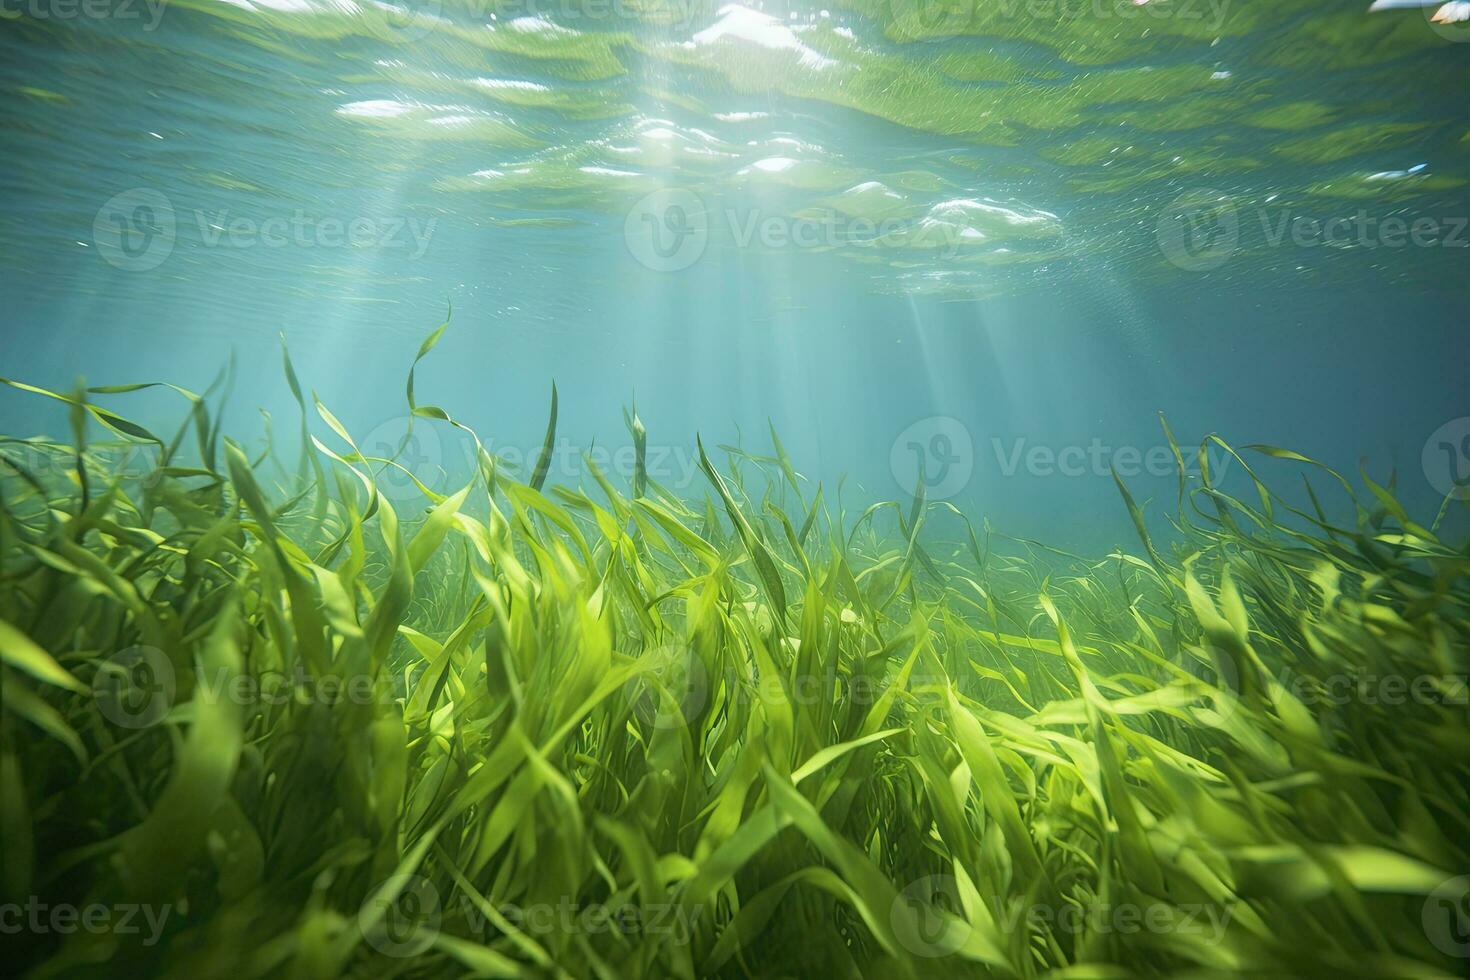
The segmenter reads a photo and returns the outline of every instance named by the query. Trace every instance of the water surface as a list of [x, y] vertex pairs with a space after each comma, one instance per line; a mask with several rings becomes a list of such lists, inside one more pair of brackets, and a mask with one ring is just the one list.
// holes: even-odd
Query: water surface
[[[1368, 14], [1359, 2], [975, 3], [865, 0], [847, 5], [444, 1], [406, 7], [361, 0], [181, 0], [72, 7], [50, 0], [8, 0], [0, 30], [2, 373], [52, 387], [165, 379], [201, 389], [233, 352], [239, 366], [229, 428], [258, 432], [257, 406], [290, 413], [276, 337], [285, 334], [304, 379], [355, 433], [391, 432], [404, 413], [403, 377], [419, 340], [453, 307], [452, 329], [420, 377], [421, 390], [512, 452], [538, 446], [554, 378], [569, 461], [552, 479], [577, 482], [576, 450], [627, 445], [619, 408], [635, 398], [672, 487], [697, 491], [692, 438], [765, 450], [769, 420], [813, 481], [849, 473], [853, 500], [905, 495], [918, 451], [935, 494], [1019, 532], [1104, 549], [1129, 532], [1108, 470], [1121, 460], [1142, 497], [1173, 495], [1173, 476], [1148, 463], [1164, 444], [1155, 415], [1165, 412], [1186, 444], [1214, 430], [1233, 442], [1284, 444], [1352, 471], [1362, 456], [1380, 479], [1397, 467], [1405, 500], [1433, 509], [1442, 490], [1422, 462], [1430, 433], [1469, 412], [1463, 382], [1470, 126], [1464, 111], [1470, 45], [1417, 10]], [[65, 420], [12, 393], [0, 400], [4, 430], [60, 434]], [[172, 418], [177, 404], [145, 393], [129, 406], [139, 419]], [[458, 449], [447, 435], [426, 470], [453, 469]]]

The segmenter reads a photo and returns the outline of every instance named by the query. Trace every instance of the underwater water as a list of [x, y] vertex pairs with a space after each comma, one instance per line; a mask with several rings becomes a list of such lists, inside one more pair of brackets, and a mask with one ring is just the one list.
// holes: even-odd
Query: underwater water
[[1462, 975], [1470, 948], [1470, 402], [1463, 374], [1470, 351], [1470, 7], [1314, 0], [863, 0], [835, 5], [656, 0], [0, 0], [0, 942], [18, 973], [37, 976], [1067, 977], [1251, 974]]

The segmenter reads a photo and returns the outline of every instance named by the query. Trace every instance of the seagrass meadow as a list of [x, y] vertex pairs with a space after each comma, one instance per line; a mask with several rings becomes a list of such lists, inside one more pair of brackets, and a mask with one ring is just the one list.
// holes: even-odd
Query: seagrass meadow
[[[1090, 558], [1017, 537], [924, 496], [848, 511], [797, 471], [774, 431], [759, 449], [697, 447], [703, 485], [675, 494], [646, 473], [644, 425], [634, 409], [625, 418], [638, 458], [631, 482], [593, 474], [584, 487], [547, 481], [557, 399], [539, 458], [513, 474], [450, 405], [433, 405], [409, 372], [406, 409], [418, 427], [456, 427], [480, 446], [469, 481], [394, 503], [376, 487], [400, 462], [362, 448], [284, 360], [300, 411], [301, 457], [282, 461], [268, 433], [221, 433], [218, 391], [176, 388], [179, 430], [155, 434], [125, 413], [134, 385], [52, 392], [9, 378], [7, 397], [60, 400], [72, 421], [70, 441], [12, 438], [0, 443], [0, 639], [4, 709], [0, 792], [6, 973], [43, 977], [797, 977], [1454, 976], [1460, 970], [1470, 857], [1470, 740], [1464, 682], [1470, 651], [1470, 553], [1438, 533], [1449, 507], [1417, 518], [1399, 504], [1391, 481], [1345, 477], [1284, 448], [1168, 443], [1181, 458], [1221, 450], [1249, 475], [1250, 496], [1180, 480], [1168, 535], [1150, 534], [1142, 507], [1119, 478], [1117, 504], [1139, 531], [1128, 548]], [[1272, 488], [1305, 479], [1311, 505], [1299, 508]]]

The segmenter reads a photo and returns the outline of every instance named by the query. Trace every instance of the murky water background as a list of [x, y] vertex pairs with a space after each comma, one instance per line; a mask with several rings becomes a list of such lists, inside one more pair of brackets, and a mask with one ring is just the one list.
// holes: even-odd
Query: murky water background
[[[551, 479], [576, 483], [589, 447], [617, 472], [628, 442], [620, 410], [634, 398], [648, 429], [654, 478], [697, 492], [693, 437], [766, 451], [770, 421], [805, 474], [832, 484], [846, 472], [851, 505], [906, 494], [922, 470], [931, 492], [1010, 530], [1083, 549], [1108, 547], [1130, 533], [1109, 472], [1116, 467], [1143, 497], [1171, 504], [1175, 477], [1155, 415], [1162, 410], [1186, 444], [1214, 430], [1235, 444], [1283, 444], [1353, 472], [1361, 456], [1380, 480], [1396, 467], [1403, 499], [1431, 513], [1448, 482], [1470, 473], [1470, 399], [1466, 397], [1470, 32], [1429, 22], [1435, 8], [1368, 14], [1360, 2], [868, 0], [842, 5], [435, 0], [408, 8], [363, 0], [0, 1], [0, 337], [2, 374], [53, 387], [163, 380], [203, 389], [233, 351], [238, 367], [227, 429], [251, 439], [267, 407], [288, 453], [296, 416], [280, 371], [277, 334], [285, 334], [304, 380], [354, 432], [392, 444], [405, 410], [402, 381], [420, 339], [454, 306], [450, 333], [419, 373], [420, 400], [445, 406], [514, 457], [539, 447], [553, 378], [560, 392], [563, 453]], [[14, 392], [0, 399], [0, 429], [62, 434], [65, 418]], [[418, 453], [425, 475], [455, 470], [464, 449], [447, 434]], [[127, 408], [139, 420], [176, 418], [178, 400], [143, 392]]]

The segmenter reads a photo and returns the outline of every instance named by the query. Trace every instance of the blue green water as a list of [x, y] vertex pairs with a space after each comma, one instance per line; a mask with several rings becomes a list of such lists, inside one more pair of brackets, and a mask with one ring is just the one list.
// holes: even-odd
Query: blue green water
[[[361, 0], [0, 1], [0, 374], [55, 389], [161, 379], [202, 390], [232, 354], [237, 367], [225, 430], [258, 441], [265, 407], [289, 455], [297, 416], [279, 365], [283, 334], [303, 380], [355, 435], [390, 446], [402, 430], [405, 373], [420, 340], [454, 308], [450, 330], [418, 375], [420, 401], [444, 406], [513, 458], [540, 446], [553, 379], [559, 391], [562, 454], [551, 481], [577, 483], [589, 448], [620, 472], [629, 442], [620, 411], [636, 397], [656, 480], [698, 493], [693, 437], [768, 452], [770, 422], [804, 475], [832, 486], [845, 473], [851, 504], [905, 496], [921, 471], [930, 492], [1013, 532], [1084, 550], [1108, 548], [1131, 533], [1109, 471], [1116, 466], [1157, 512], [1175, 493], [1157, 412], [1188, 445], [1215, 431], [1234, 444], [1273, 443], [1397, 485], [1410, 507], [1433, 514], [1450, 480], [1470, 471], [1466, 326], [1469, 309], [1470, 33], [1430, 22], [1436, 7], [1368, 13], [1360, 2], [857, 2], [845, 5], [438, 0], [408, 8]], [[0, 432], [63, 436], [66, 416], [17, 392], [2, 393]], [[447, 428], [413, 456], [425, 480], [450, 479], [465, 451]], [[177, 418], [178, 399], [153, 391], [127, 396], [127, 414], [147, 423]]]

